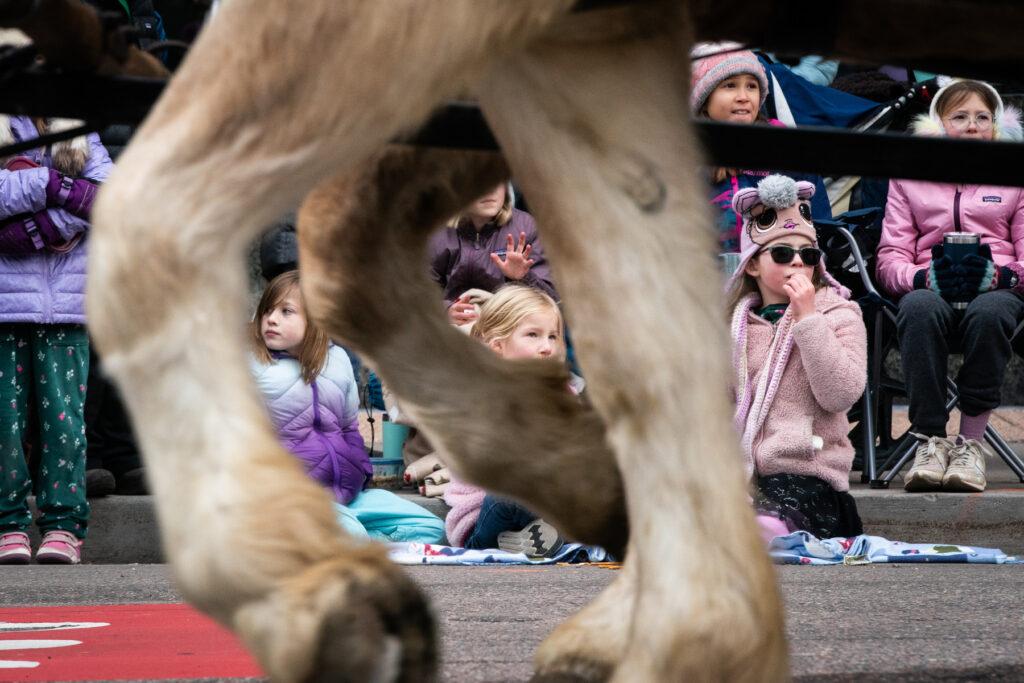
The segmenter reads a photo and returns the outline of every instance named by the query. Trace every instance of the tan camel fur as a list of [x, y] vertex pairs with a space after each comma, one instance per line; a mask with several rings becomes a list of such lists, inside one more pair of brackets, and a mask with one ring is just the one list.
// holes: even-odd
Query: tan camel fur
[[[432, 678], [437, 655], [430, 615], [418, 590], [380, 551], [343, 536], [322, 493], [278, 445], [246, 368], [243, 341], [246, 284], [242, 255], [263, 227], [322, 182], [303, 207], [300, 225], [304, 287], [313, 316], [366, 355], [455, 470], [489, 488], [516, 496], [574, 537], [622, 548], [629, 516], [627, 567], [604, 595], [556, 631], [537, 654], [538, 680], [611, 678], [618, 681], [781, 680], [788, 676], [781, 607], [771, 568], [756, 533], [731, 429], [724, 320], [698, 177], [699, 154], [685, 125], [689, 28], [676, 2], [568, 16], [571, 0], [342, 1], [307, 3], [300, 12], [279, 1], [259, 9], [229, 0], [210, 24], [125, 154], [95, 206], [88, 304], [92, 333], [131, 410], [152, 479], [167, 556], [185, 597], [239, 633], [274, 680], [420, 681]], [[441, 100], [465, 89], [475, 92], [543, 228], [597, 411], [581, 409], [563, 390], [564, 371], [540, 362], [505, 363], [447, 326], [422, 267], [426, 233], [509, 172], [497, 156], [382, 149], [387, 141], [419, 124]]]

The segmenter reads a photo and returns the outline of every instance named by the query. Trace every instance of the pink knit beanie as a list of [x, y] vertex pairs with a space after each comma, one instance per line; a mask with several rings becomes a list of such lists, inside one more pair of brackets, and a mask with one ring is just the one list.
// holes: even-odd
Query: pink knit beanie
[[747, 74], [754, 76], [760, 85], [760, 101], [759, 106], [763, 107], [769, 88], [765, 70], [753, 52], [742, 48], [738, 43], [721, 42], [723, 43], [700, 43], [691, 52], [691, 89], [690, 98], [691, 110], [695, 115], [702, 109], [708, 97], [721, 82], [736, 75]]

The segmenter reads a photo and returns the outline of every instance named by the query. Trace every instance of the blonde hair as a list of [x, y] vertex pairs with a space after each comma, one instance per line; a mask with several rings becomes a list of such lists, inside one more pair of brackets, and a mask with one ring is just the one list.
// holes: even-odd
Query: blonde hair
[[498, 290], [492, 297], [481, 306], [480, 313], [470, 332], [471, 336], [487, 344], [493, 341], [506, 339], [512, 335], [516, 328], [520, 326], [525, 318], [536, 313], [554, 312], [557, 318], [560, 338], [563, 330], [563, 320], [557, 304], [551, 297], [538, 289], [521, 285], [506, 285]]
[[[511, 182], [505, 182], [505, 197], [501, 207], [494, 217], [493, 222], [499, 227], [503, 227], [511, 220], [514, 208], [515, 194]], [[452, 228], [457, 228], [464, 222], [469, 220], [468, 214], [464, 213], [459, 213], [448, 221], [447, 227]]]
[[325, 332], [311, 320], [305, 312], [306, 307], [301, 291], [298, 271], [293, 270], [280, 274], [269, 282], [260, 299], [252, 322], [250, 334], [254, 355], [264, 364], [270, 364], [273, 358], [261, 334], [261, 323], [264, 316], [281, 304], [287, 296], [294, 294], [300, 299], [306, 324], [305, 334], [299, 347], [298, 360], [301, 367], [303, 380], [308, 384], [312, 384], [326, 364], [329, 341]]

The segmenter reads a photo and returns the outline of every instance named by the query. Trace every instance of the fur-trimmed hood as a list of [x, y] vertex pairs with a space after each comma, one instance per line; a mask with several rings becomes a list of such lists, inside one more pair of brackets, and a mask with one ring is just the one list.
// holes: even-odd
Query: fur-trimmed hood
[[[1005, 105], [1002, 98], [996, 90], [990, 85], [981, 81], [975, 81], [991, 92], [997, 103], [996, 111], [993, 112], [993, 139], [1007, 141], [1024, 141], [1024, 127], [1022, 129], [1021, 112], [1018, 108], [1011, 105]], [[921, 114], [914, 119], [911, 126], [912, 132], [917, 135], [940, 137], [946, 136], [945, 129], [937, 112], [937, 103], [945, 91], [959, 80], [951, 80], [942, 86], [932, 99], [928, 114]]]
[[[85, 168], [89, 157], [89, 143], [84, 135], [75, 138], [55, 143], [51, 146], [50, 153], [53, 168], [66, 175], [79, 176]], [[42, 130], [38, 131], [40, 135], [59, 132], [82, 126], [82, 121], [70, 119], [54, 119], [42, 120]], [[25, 46], [31, 44], [31, 39], [21, 31], [16, 29], [1, 29], [0, 34], [0, 44], [11, 46]], [[0, 147], [16, 142], [11, 129], [10, 116], [0, 113]], [[5, 166], [11, 158], [3, 156], [0, 160], [0, 167]], [[41, 126], [37, 122], [37, 130]]]
[[[54, 169], [66, 175], [76, 177], [81, 175], [85, 168], [89, 158], [89, 143], [85, 136], [79, 136], [72, 139], [53, 143], [50, 147], [50, 155]], [[45, 119], [43, 123], [43, 130], [39, 131], [40, 135], [58, 132], [71, 129], [82, 125], [81, 121], [69, 119]], [[0, 146], [11, 144], [16, 141], [12, 132], [10, 116], [0, 113]], [[0, 166], [5, 166], [12, 158], [3, 156], [0, 160]]]

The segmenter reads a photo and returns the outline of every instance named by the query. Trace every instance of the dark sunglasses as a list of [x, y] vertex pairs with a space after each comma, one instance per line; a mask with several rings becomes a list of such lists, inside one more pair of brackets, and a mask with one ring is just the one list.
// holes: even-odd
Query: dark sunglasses
[[778, 245], [767, 248], [765, 251], [769, 252], [773, 261], [777, 264], [783, 265], [791, 263], [798, 252], [803, 264], [810, 266], [817, 266], [821, 260], [822, 256], [822, 251], [814, 247], [804, 247], [797, 249], [787, 245]]

